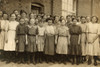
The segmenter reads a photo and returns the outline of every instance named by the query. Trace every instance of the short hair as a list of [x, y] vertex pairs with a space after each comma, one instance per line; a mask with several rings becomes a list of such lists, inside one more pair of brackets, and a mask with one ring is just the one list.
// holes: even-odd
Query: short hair
[[22, 11], [21, 9], [20, 14], [25, 13], [27, 16], [27, 12], [23, 10]]
[[81, 16], [81, 20], [83, 18], [87, 19], [86, 18], [85, 16]]
[[91, 20], [95, 17], [96, 19], [96, 23], [97, 23], [99, 19], [98, 18], [97, 16], [93, 16], [92, 15]]
[[[15, 13], [11, 13], [10, 16], [10, 18], [12, 14], [13, 14]], [[16, 16], [16, 15], [15, 14], [15, 16]]]
[[78, 22], [77, 18], [72, 18], [72, 21], [77, 20]]
[[51, 18], [47, 18], [47, 23], [49, 20], [53, 21], [53, 19]]

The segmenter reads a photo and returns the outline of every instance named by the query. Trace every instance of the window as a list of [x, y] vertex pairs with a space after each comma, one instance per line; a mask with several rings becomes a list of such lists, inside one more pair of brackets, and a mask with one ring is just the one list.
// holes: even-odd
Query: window
[[66, 17], [67, 15], [72, 14], [73, 14], [74, 10], [74, 0], [62, 0], [62, 16]]

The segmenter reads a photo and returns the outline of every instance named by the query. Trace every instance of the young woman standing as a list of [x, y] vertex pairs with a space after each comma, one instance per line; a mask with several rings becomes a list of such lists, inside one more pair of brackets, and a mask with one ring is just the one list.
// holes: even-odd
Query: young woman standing
[[99, 53], [100, 47], [99, 42], [100, 28], [99, 24], [98, 23], [98, 18], [95, 16], [94, 16], [90, 19], [92, 19], [92, 23], [89, 23], [87, 27], [87, 32], [86, 30], [87, 34], [87, 55], [89, 56], [88, 60], [88, 64], [91, 64], [92, 62], [92, 56], [94, 60], [94, 64], [96, 67], [97, 63], [97, 56], [98, 56], [100, 52]]
[[75, 59], [76, 59], [76, 64], [79, 65], [80, 63], [80, 57], [82, 52], [81, 51], [80, 38], [81, 33], [82, 35], [82, 30], [80, 26], [77, 25], [77, 19], [74, 18], [72, 21], [73, 21], [73, 23], [69, 30], [70, 32], [70, 36], [71, 34], [70, 39], [70, 49], [71, 47], [70, 51], [70, 55], [72, 55], [72, 61], [73, 59], [72, 64], [74, 64], [75, 63]]

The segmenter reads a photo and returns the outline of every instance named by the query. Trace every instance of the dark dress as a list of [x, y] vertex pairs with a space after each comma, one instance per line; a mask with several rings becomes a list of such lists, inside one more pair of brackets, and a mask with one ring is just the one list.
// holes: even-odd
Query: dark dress
[[[46, 29], [46, 33], [45, 34], [46, 38], [45, 39], [47, 40], [45, 40], [44, 53], [47, 55], [54, 55], [55, 53], [55, 30], [53, 26], [47, 26]], [[48, 33], [52, 34], [53, 35], [49, 35]]]
[[70, 46], [69, 53], [72, 55], [81, 55], [82, 51], [81, 53], [81, 46], [82, 45], [78, 44], [79, 36], [82, 32], [81, 27], [76, 25], [72, 25], [69, 30], [70, 32], [71, 37], [70, 38]]
[[17, 27], [16, 32], [16, 40], [18, 40], [18, 43], [16, 48], [18, 52], [24, 52], [25, 50], [26, 37], [26, 28], [25, 24], [21, 25], [20, 23]]
[[28, 42], [27, 48], [27, 52], [36, 52], [37, 51], [36, 40], [37, 30], [37, 26], [32, 26], [28, 25], [27, 28], [27, 36], [28, 34], [27, 38]]

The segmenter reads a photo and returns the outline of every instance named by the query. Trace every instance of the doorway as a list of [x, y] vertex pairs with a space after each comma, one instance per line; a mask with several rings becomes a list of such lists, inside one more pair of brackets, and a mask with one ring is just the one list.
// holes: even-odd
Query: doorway
[[31, 6], [31, 12], [36, 13], [34, 14], [44, 13], [44, 6], [42, 4], [38, 3], [32, 3]]

